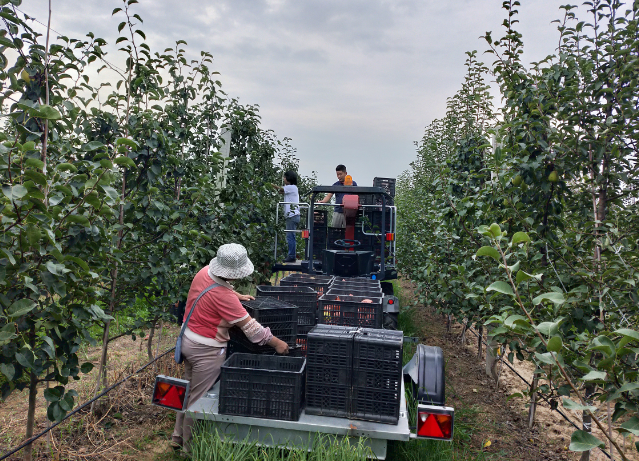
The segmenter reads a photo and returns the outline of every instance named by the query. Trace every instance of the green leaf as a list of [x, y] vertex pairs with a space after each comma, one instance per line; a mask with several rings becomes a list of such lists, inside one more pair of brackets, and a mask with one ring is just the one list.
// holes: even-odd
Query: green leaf
[[528, 324], [528, 319], [525, 317], [521, 315], [511, 315], [504, 321], [504, 325], [505, 325], [512, 328], [515, 323], [521, 323]]
[[593, 370], [588, 373], [582, 377], [580, 379], [584, 381], [594, 381], [605, 380], [607, 376], [607, 372], [595, 371]]
[[47, 183], [45, 175], [37, 171], [33, 170], [26, 170], [24, 174], [27, 178], [33, 181], [37, 184], [42, 186], [46, 186]]
[[0, 364], [0, 372], [6, 377], [8, 381], [12, 381], [15, 374], [15, 367], [11, 364], [6, 364], [2, 363], [4, 364]]
[[601, 351], [608, 357], [613, 357], [616, 353], [616, 347], [614, 343], [606, 336], [600, 335], [592, 340], [591, 344], [588, 349]]
[[33, 353], [29, 350], [24, 348], [15, 354], [16, 361], [21, 365], [26, 368], [32, 368], [34, 360]]
[[562, 348], [563, 344], [562, 340], [560, 336], [553, 336], [547, 343], [547, 350], [550, 352], [559, 352]]
[[522, 270], [519, 270], [516, 275], [516, 283], [518, 284], [525, 281], [529, 280], [533, 278], [537, 280], [541, 280], [542, 276], [542, 274], [537, 274], [533, 275], [529, 274]]
[[552, 365], [556, 365], [556, 361], [553, 357], [549, 352], [541, 354], [537, 352], [535, 352], [535, 356], [538, 361], [545, 364]]
[[568, 448], [572, 451], [579, 452], [587, 451], [598, 447], [605, 448], [605, 443], [601, 441], [597, 438], [588, 432], [581, 430], [576, 430], [571, 436], [571, 442]]
[[66, 163], [61, 163], [56, 166], [56, 170], [61, 171], [70, 171], [74, 173], [77, 172], [77, 168], [73, 165], [65, 162]]
[[86, 216], [78, 214], [75, 214], [67, 216], [66, 220], [71, 223], [83, 225], [83, 226], [88, 227], [90, 226], [90, 222], [88, 218]]
[[80, 370], [81, 372], [86, 374], [87, 373], [91, 372], [94, 367], [94, 365], [93, 364], [89, 362], [86, 362], [81, 365]]
[[512, 238], [511, 245], [514, 246], [520, 243], [525, 242], [530, 242], [531, 240], [526, 232], [518, 232], [514, 234]]
[[51, 274], [60, 276], [66, 274], [64, 273], [71, 272], [62, 264], [56, 264], [52, 261], [48, 261], [46, 264], [47, 269]]
[[1, 36], [0, 37], [0, 46], [5, 46], [9, 48], [15, 48], [15, 46], [12, 41], [5, 37]]
[[568, 398], [563, 398], [562, 401], [564, 407], [569, 410], [580, 411], [589, 411], [593, 412], [596, 411], [597, 407], [593, 406], [583, 405], [572, 400]]
[[90, 269], [87, 263], [85, 262], [81, 259], [77, 257], [69, 256], [65, 256], [63, 260], [68, 261], [69, 260], [75, 263], [79, 266], [84, 270], [88, 272]]
[[125, 145], [131, 148], [132, 149], [136, 149], [136, 151], [139, 147], [138, 144], [134, 141], [130, 139], [126, 138], [118, 138], [116, 141], [116, 146]]
[[14, 318], [19, 317], [28, 313], [36, 307], [36, 303], [29, 299], [25, 298], [17, 301], [12, 304], [9, 308], [7, 312], [8, 316]]
[[62, 396], [63, 390], [64, 390], [61, 386], [57, 386], [53, 388], [44, 389], [44, 396], [47, 401], [51, 402], [55, 402], [59, 401]]
[[554, 292], [550, 292], [538, 296], [533, 299], [533, 304], [535, 305], [539, 304], [544, 300], [548, 300], [552, 302], [556, 305], [562, 305], [565, 301], [564, 295], [562, 293]]
[[48, 105], [43, 104], [36, 110], [35, 116], [41, 118], [49, 120], [61, 120], [61, 114], [54, 108]]
[[55, 359], [55, 346], [51, 338], [47, 336], [45, 336], [41, 339], [48, 345], [50, 349], [45, 349], [45, 350], [51, 359]]
[[42, 171], [44, 167], [44, 163], [41, 160], [33, 158], [27, 158], [25, 161], [25, 165], [31, 167], [36, 168]]
[[501, 236], [501, 230], [499, 225], [495, 223], [494, 223], [490, 226], [489, 230], [492, 236], [492, 237], [496, 238], [500, 236]]
[[627, 329], [619, 329], [612, 332], [616, 334], [617, 334], [634, 339], [635, 340], [639, 341], [639, 332], [635, 330]]
[[15, 327], [13, 323], [11, 323], [6, 325], [1, 329], [0, 330], [0, 343], [6, 341], [8, 341], [18, 336], [15, 334]]
[[28, 193], [28, 189], [22, 185], [15, 185], [11, 188], [11, 192], [13, 199], [19, 199], [23, 197]]
[[104, 147], [106, 146], [102, 143], [98, 141], [90, 141], [82, 146], [82, 150], [85, 151], [90, 152]]
[[486, 288], [486, 291], [495, 291], [506, 295], [513, 296], [515, 296], [511, 287], [508, 283], [501, 281], [496, 281], [498, 282], [493, 282], [490, 286]]
[[639, 417], [635, 416], [631, 418], [622, 424], [621, 423], [621, 428], [620, 432], [629, 432], [637, 436], [639, 436]]
[[483, 246], [477, 251], [476, 256], [487, 256], [491, 257], [497, 261], [500, 261], [500, 255], [498, 251], [493, 247], [489, 246]]
[[136, 168], [136, 165], [134, 161], [130, 158], [126, 156], [120, 156], [115, 159], [114, 162], [116, 165], [125, 167], [130, 168]]
[[555, 322], [543, 322], [537, 325], [537, 330], [541, 333], [547, 336], [554, 336], [558, 331], [560, 323], [564, 319], [561, 319]]

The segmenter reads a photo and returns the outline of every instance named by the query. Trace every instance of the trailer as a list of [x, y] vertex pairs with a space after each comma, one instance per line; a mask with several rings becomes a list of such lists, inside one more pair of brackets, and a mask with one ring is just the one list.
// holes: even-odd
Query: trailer
[[[324, 324], [340, 324], [352, 337], [384, 331], [375, 328], [396, 330], [399, 304], [389, 280], [397, 278], [395, 255], [396, 210], [393, 204], [394, 180], [376, 178], [373, 187], [333, 186], [317, 186], [311, 191], [309, 203], [296, 204], [308, 211], [305, 227], [299, 231], [305, 240], [305, 259], [291, 264], [275, 264], [272, 271], [298, 272], [306, 276], [290, 276], [289, 285], [301, 286], [313, 279], [319, 298], [314, 322], [321, 325], [310, 330], [311, 336], [329, 328]], [[454, 431], [454, 409], [445, 405], [444, 357], [441, 348], [418, 344], [414, 356], [402, 369], [399, 357], [398, 376], [393, 375], [399, 409], [394, 418], [376, 418], [361, 412], [321, 412], [304, 405], [304, 382], [296, 387], [296, 410], [293, 417], [280, 418], [267, 411], [262, 408], [255, 412], [222, 411], [220, 401], [223, 384], [219, 380], [206, 395], [187, 408], [189, 381], [157, 375], [152, 403], [173, 410], [187, 413], [197, 420], [206, 421], [211, 431], [237, 442], [254, 442], [265, 446], [312, 450], [320, 434], [364, 444], [370, 451], [370, 457], [386, 460], [388, 441], [408, 442], [418, 439], [452, 440]], [[343, 233], [335, 231], [330, 235], [340, 237], [328, 240], [328, 213], [317, 213], [316, 196], [322, 193], [344, 193], [343, 208], [347, 223]], [[367, 308], [383, 312], [383, 319], [356, 309], [336, 317], [331, 301], [336, 299], [346, 306], [353, 299], [360, 299], [358, 287], [369, 296]], [[260, 393], [261, 407], [270, 406], [269, 387], [262, 379], [254, 389], [249, 382], [241, 387], [246, 394]], [[398, 344], [418, 342], [418, 338], [403, 338], [399, 333]], [[329, 277], [332, 283], [324, 287], [323, 277]], [[380, 287], [371, 295], [370, 289], [378, 282]], [[343, 392], [351, 392], [353, 384], [347, 384]], [[259, 370], [265, 376], [275, 370]], [[362, 373], [353, 368], [349, 374]], [[326, 232], [326, 239], [316, 237]], [[274, 253], [277, 259], [277, 236]], [[301, 372], [307, 366], [304, 359]]]

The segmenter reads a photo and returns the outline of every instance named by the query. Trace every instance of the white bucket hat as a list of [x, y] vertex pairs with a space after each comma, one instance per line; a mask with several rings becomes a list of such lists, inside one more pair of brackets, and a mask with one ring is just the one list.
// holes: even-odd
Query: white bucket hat
[[232, 243], [220, 246], [216, 257], [212, 259], [209, 265], [209, 275], [213, 275], [227, 279], [241, 279], [253, 273], [254, 269], [253, 264], [248, 257], [245, 247], [239, 244]]

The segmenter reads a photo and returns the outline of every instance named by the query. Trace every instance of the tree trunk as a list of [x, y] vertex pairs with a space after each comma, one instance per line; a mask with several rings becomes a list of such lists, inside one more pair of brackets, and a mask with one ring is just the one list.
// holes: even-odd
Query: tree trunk
[[485, 371], [487, 375], [494, 380], [497, 381], [498, 379], [496, 367], [498, 361], [497, 356], [498, 356], [497, 351], [498, 344], [490, 337], [490, 333], [487, 327], [487, 336], [488, 340], [486, 350], [486, 364]]
[[483, 335], [483, 325], [478, 326], [478, 351], [477, 355], [478, 359], [481, 359], [482, 355]]
[[533, 428], [535, 421], [537, 401], [537, 391], [539, 375], [537, 374], [541, 371], [538, 367], [535, 373], [533, 379], [530, 389], [530, 403], [528, 419], [528, 428], [531, 429]]
[[[107, 385], [106, 370], [108, 354], [108, 344], [110, 321], [106, 321], [105, 323], [103, 335], [103, 346], [102, 344], [100, 363], [96, 380], [96, 384], [94, 392], [94, 397], [98, 395], [102, 380], [104, 388]], [[91, 413], [94, 413], [95, 407], [97, 401], [93, 401], [91, 405]]]
[[[591, 432], [592, 423], [590, 414], [586, 411], [583, 411], [582, 422], [582, 430], [589, 433]], [[584, 399], [585, 397], [586, 402], [589, 402], [590, 397], [594, 391], [594, 385], [588, 383], [585, 388], [585, 394]], [[584, 451], [581, 456], [580, 461], [590, 461], [590, 451]]]
[[153, 360], [153, 356], [152, 343], [155, 331], [155, 328], [159, 317], [156, 315], [154, 319], [150, 330], [149, 337], [147, 344], [147, 352], [149, 360], [149, 361]]
[[[37, 384], [38, 382], [37, 377], [34, 371], [30, 370], [29, 374], [30, 378], [28, 400], [27, 424], [26, 431], [26, 436], [27, 440], [31, 438], [34, 432], [37, 390]], [[29, 444], [24, 449], [24, 461], [31, 461], [32, 459], [33, 444]]]

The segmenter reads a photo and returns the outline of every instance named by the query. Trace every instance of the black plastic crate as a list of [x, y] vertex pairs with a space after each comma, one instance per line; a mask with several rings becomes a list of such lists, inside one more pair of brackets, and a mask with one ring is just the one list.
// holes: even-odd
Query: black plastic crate
[[378, 281], [369, 280], [360, 278], [350, 278], [336, 277], [331, 285], [330, 289], [364, 289], [381, 290], [381, 283]]
[[220, 386], [219, 413], [224, 414], [294, 421], [298, 420], [301, 412], [304, 393], [306, 360], [302, 357], [292, 357], [246, 354], [237, 353], [232, 355], [221, 367]]
[[[227, 358], [236, 353], [242, 353], [272, 355], [278, 355], [276, 351], [273, 347], [268, 345], [260, 346], [250, 342], [237, 327], [235, 327], [228, 330], [231, 337], [230, 341], [227, 344]], [[298, 344], [292, 346], [289, 345], [289, 351], [288, 356], [293, 357], [300, 357], [305, 356], [305, 352], [303, 353], [302, 347]]]
[[305, 286], [280, 286], [260, 285], [256, 287], [257, 291], [257, 297], [272, 297], [289, 303], [298, 307], [298, 326], [303, 325], [315, 325], [317, 312], [317, 294], [311, 287]]
[[363, 328], [354, 336], [352, 383], [353, 388], [352, 403], [352, 418], [394, 424], [398, 422], [401, 391], [403, 348], [403, 333], [398, 331], [373, 329]]
[[326, 228], [328, 223], [328, 219], [327, 218], [328, 214], [327, 210], [314, 210], [314, 218], [313, 222], [314, 228]]
[[291, 274], [280, 280], [280, 286], [307, 286], [312, 288], [317, 294], [318, 299], [323, 293], [325, 293], [333, 280], [333, 276], [328, 276], [305, 274]]
[[381, 289], [362, 287], [353, 287], [353, 289], [347, 288], [335, 288], [331, 287], [327, 293], [327, 295], [349, 296], [370, 297], [384, 297]]
[[346, 327], [323, 325], [318, 325], [307, 334], [307, 376], [306, 399], [306, 412], [310, 414], [341, 417], [348, 417], [350, 409], [353, 339], [354, 330]]
[[[386, 209], [382, 214], [381, 207], [377, 208], [369, 208], [365, 209], [364, 214], [362, 220], [364, 223], [364, 230], [368, 233], [374, 233], [378, 234], [381, 233], [382, 216], [385, 215], [384, 219], [385, 223], [385, 231], [390, 233], [391, 229], [391, 209]], [[370, 242], [373, 244], [375, 242]]]
[[263, 326], [270, 328], [274, 336], [286, 342], [291, 346], [296, 344], [297, 327], [298, 319], [298, 307], [284, 301], [271, 297], [258, 297], [254, 300], [244, 301], [241, 302], [249, 314]]
[[[375, 177], [373, 183], [373, 187], [381, 187], [393, 198], [389, 199], [386, 197], [385, 205], [392, 206], [394, 203], [395, 192], [396, 178], [385, 178]], [[382, 205], [382, 198], [379, 196], [375, 196], [375, 204]]]
[[[318, 323], [322, 324], [339, 325], [355, 327], [381, 328], [382, 324], [383, 316], [382, 298], [368, 298], [355, 296], [351, 296], [323, 295], [318, 302]], [[372, 302], [362, 302], [366, 299]]]
[[302, 356], [306, 357], [307, 353], [307, 336], [308, 332], [314, 328], [314, 325], [298, 325], [297, 344], [301, 349]]
[[396, 391], [382, 390], [378, 389], [353, 387], [352, 392], [351, 408], [349, 418], [383, 423], [396, 425], [398, 422], [401, 393], [401, 389]]

